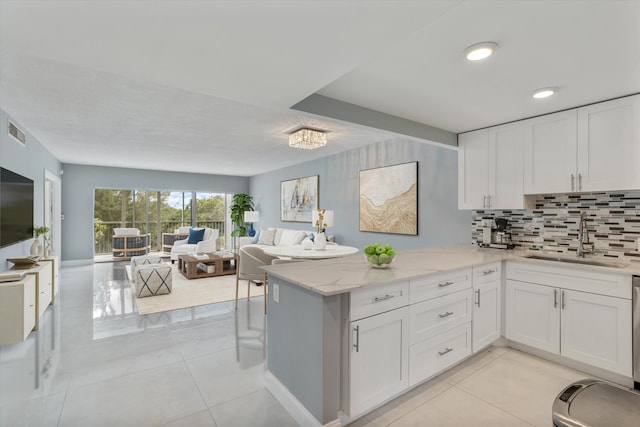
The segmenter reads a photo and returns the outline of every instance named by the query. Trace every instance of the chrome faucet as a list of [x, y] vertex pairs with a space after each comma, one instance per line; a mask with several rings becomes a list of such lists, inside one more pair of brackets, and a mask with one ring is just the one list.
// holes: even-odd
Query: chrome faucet
[[[587, 218], [586, 212], [582, 211], [580, 215], [580, 219], [578, 237], [578, 242], [577, 253], [576, 253], [578, 257], [584, 257], [586, 253], [592, 253], [594, 250], [594, 243], [589, 241], [588, 229], [586, 224]], [[591, 248], [585, 248], [585, 246], [589, 246]]]

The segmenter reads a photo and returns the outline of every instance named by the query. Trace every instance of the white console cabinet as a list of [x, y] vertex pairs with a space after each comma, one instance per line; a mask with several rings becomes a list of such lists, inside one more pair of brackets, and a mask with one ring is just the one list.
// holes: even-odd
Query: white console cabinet
[[36, 278], [32, 275], [27, 275], [20, 281], [0, 283], [0, 345], [16, 343], [25, 340], [36, 324], [37, 313], [36, 304]]

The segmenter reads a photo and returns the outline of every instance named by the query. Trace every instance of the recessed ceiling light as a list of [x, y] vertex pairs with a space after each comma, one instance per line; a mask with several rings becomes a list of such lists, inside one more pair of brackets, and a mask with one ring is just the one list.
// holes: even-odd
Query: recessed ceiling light
[[534, 92], [533, 97], [537, 99], [540, 99], [548, 97], [554, 94], [557, 90], [557, 88], [549, 87], [545, 88], [542, 88], [535, 91]]
[[468, 60], [475, 61], [484, 59], [488, 57], [497, 49], [498, 45], [493, 42], [483, 42], [472, 45], [465, 49], [465, 55]]

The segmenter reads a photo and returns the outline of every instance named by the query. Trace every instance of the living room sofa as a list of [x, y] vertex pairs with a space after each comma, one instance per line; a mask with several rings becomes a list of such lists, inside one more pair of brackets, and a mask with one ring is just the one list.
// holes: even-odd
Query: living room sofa
[[190, 238], [175, 241], [171, 250], [170, 258], [172, 263], [178, 260], [178, 256], [182, 254], [194, 253], [211, 253], [216, 251], [216, 242], [219, 236], [219, 229], [204, 228], [204, 233], [203, 240], [196, 243], [188, 243]]

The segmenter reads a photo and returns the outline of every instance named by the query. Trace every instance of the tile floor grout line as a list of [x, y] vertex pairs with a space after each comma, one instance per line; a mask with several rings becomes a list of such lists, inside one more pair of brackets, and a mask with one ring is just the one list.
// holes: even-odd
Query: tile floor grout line
[[523, 419], [517, 415], [510, 412], [504, 409], [499, 407], [488, 401], [487, 401], [481, 397], [476, 395], [461, 388], [456, 386], [454, 386], [456, 389], [466, 394], [467, 395], [477, 399], [496, 409], [513, 417], [521, 421], [530, 426], [535, 427], [535, 425]]

